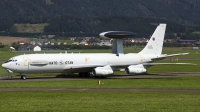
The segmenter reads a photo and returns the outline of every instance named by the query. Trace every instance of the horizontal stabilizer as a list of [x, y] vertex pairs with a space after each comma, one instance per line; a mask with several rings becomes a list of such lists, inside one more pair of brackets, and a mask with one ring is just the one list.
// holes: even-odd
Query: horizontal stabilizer
[[166, 55], [162, 55], [159, 57], [153, 58], [151, 59], [152, 61], [161, 60], [165, 58], [176, 56], [186, 55], [190, 53], [177, 53], [179, 54], [174, 54]]
[[177, 54], [173, 54], [167, 55], [167, 57], [171, 57], [175, 56], [186, 55], [190, 53], [179, 53]]

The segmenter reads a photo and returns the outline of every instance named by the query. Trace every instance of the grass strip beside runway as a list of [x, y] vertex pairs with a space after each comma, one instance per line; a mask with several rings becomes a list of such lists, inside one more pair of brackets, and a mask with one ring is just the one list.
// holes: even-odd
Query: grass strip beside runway
[[197, 93], [167, 93], [145, 92], [146, 93], [140, 92], [133, 92], [135, 93], [129, 92], [76, 92], [54, 91], [50, 91], [46, 92], [0, 92], [0, 100], [1, 98], [0, 107], [0, 111], [4, 112], [7, 111], [32, 111], [30, 112], [37, 111], [75, 111], [95, 112], [98, 111], [100, 112], [105, 111], [113, 112], [120, 111], [130, 112], [137, 111], [168, 111], [166, 112], [173, 111], [199, 111], [200, 107], [200, 95]]
[[[75, 80], [68, 80], [48, 81], [40, 81], [32, 82], [34, 81], [10, 82], [0, 82], [0, 88], [129, 88], [152, 89], [200, 89], [200, 77], [196, 76], [193, 76], [189, 77], [180, 77], [160, 78], [144, 78], [122, 79], [95, 79]], [[102, 81], [101, 82], [101, 85], [98, 85], [98, 80]]]

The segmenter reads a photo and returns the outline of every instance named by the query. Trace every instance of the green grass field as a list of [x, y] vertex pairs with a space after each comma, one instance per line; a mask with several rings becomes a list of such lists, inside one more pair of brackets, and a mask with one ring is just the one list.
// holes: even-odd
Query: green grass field
[[[200, 89], [200, 77], [195, 76], [191, 77], [187, 76], [189, 77], [181, 77], [161, 78], [145, 78], [139, 79], [135, 78], [131, 79], [92, 79], [82, 80], [78, 80], [52, 81], [44, 81], [34, 82], [30, 81], [20, 82], [0, 82], [0, 88], [140, 88], [145, 89], [149, 88], [154, 89]], [[98, 85], [98, 80], [102, 80], [100, 81], [104, 84]]]
[[189, 111], [187, 112], [199, 111], [200, 107], [200, 95], [197, 93], [157, 93], [151, 92], [145, 93], [139, 92], [133, 93], [135, 92], [66, 92], [56, 91], [54, 92], [50, 91], [45, 92], [0, 92], [1, 96], [0, 109], [1, 112], [28, 111], [34, 112], [35, 111], [53, 111], [53, 112], [57, 111], [70, 112], [68, 111], [79, 112], [119, 112], [123, 111], [125, 112], [144, 111], [153, 112], [157, 111], [176, 112], [185, 111], [183, 112]]

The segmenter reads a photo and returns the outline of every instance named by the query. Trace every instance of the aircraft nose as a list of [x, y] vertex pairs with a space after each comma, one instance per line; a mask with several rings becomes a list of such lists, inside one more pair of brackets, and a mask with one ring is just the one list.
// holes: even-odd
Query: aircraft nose
[[6, 64], [2, 64], [2, 67], [5, 68], [6, 68]]

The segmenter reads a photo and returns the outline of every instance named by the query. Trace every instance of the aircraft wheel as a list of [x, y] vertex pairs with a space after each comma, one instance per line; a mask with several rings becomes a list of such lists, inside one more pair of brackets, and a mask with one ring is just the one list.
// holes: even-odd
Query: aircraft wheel
[[101, 78], [106, 78], [106, 76], [101, 76]]
[[88, 72], [89, 73], [85, 73], [85, 77], [90, 77], [90, 73]]
[[79, 73], [79, 77], [83, 77], [83, 74], [81, 73]]
[[96, 78], [100, 78], [100, 76], [93, 76]]
[[26, 75], [21, 75], [21, 79], [24, 80], [26, 79]]
[[85, 72], [83, 73], [79, 73], [79, 77], [90, 77], [90, 73], [89, 72]]

